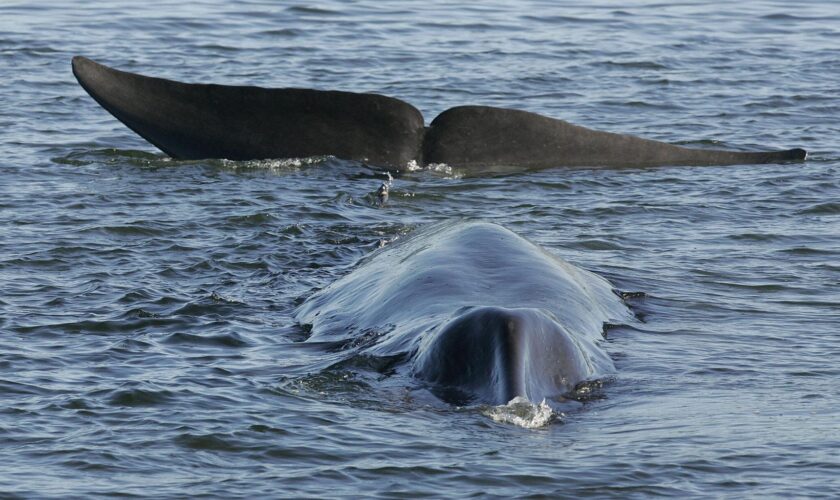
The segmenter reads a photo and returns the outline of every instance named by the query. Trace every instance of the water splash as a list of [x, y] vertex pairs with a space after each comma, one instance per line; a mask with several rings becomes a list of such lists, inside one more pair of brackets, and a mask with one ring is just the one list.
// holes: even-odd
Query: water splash
[[389, 198], [389, 192], [392, 185], [393, 179], [389, 171], [384, 172], [387, 176], [387, 180], [381, 184], [376, 193], [377, 199], [377, 204], [379, 208], [383, 207], [387, 202]]
[[413, 172], [426, 171], [444, 174], [446, 177], [460, 178], [460, 175], [456, 174], [452, 167], [445, 163], [431, 163], [424, 166], [419, 165], [416, 160], [410, 160], [405, 166], [406, 172]]
[[296, 171], [298, 169], [321, 164], [335, 158], [332, 156], [311, 156], [313, 157], [254, 160], [238, 161], [222, 159], [220, 162], [222, 166], [234, 170], [266, 170], [274, 172], [279, 172]]
[[495, 421], [501, 423], [512, 424], [524, 428], [533, 429], [545, 427], [554, 421], [560, 418], [561, 414], [556, 413], [547, 403], [544, 398], [539, 404], [533, 403], [526, 398], [521, 396], [517, 396], [506, 404], [497, 406], [486, 407], [481, 413]]

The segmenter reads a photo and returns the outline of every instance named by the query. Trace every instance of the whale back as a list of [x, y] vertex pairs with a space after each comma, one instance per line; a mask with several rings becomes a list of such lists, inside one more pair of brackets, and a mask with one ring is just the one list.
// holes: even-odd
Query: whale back
[[[511, 394], [533, 397], [562, 394], [581, 381], [611, 372], [613, 364], [599, 346], [604, 322], [626, 322], [631, 314], [605, 279], [565, 262], [513, 232], [493, 223], [455, 221], [432, 226], [385, 248], [363, 261], [354, 271], [309, 297], [296, 311], [296, 320], [312, 327], [309, 341], [359, 346], [364, 354], [384, 357], [410, 353], [412, 373], [435, 386], [455, 388], [480, 401], [497, 403]], [[498, 378], [461, 377], [456, 367], [460, 359], [466, 372], [497, 373]], [[492, 356], [461, 357], [455, 352], [470, 345], [478, 352], [495, 352]], [[482, 323], [496, 334], [481, 335]], [[515, 326], [507, 330], [510, 320]]]
[[424, 131], [424, 123], [421, 113], [408, 103], [383, 95], [302, 89], [268, 89], [257, 87], [183, 83], [118, 71], [77, 55], [72, 62], [73, 72], [82, 87], [102, 106], [130, 128], [173, 158], [180, 159], [222, 158], [236, 160], [275, 158], [294, 158], [330, 155], [399, 169], [418, 156]]

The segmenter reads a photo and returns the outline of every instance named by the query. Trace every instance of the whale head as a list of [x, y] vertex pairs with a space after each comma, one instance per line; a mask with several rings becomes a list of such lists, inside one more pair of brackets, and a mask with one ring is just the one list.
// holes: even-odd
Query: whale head
[[592, 343], [578, 339], [568, 331], [546, 310], [530, 308], [478, 307], [458, 316], [443, 325], [422, 342], [414, 362], [413, 372], [416, 377], [431, 384], [433, 392], [443, 399], [455, 403], [478, 401], [491, 404], [505, 404], [519, 395], [535, 402], [569, 393], [579, 383], [597, 376], [613, 368], [611, 359]]

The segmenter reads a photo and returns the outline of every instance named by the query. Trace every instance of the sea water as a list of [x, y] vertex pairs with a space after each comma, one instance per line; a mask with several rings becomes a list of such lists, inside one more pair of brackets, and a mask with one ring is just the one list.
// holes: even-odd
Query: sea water
[[[480, 3], [359, 1], [306, 3], [257, 1], [105, 2], [3, 2], [0, 8], [0, 491], [1, 497], [178, 496], [518, 496], [840, 496], [840, 152], [840, 7], [830, 0], [796, 2], [494, 1]], [[591, 387], [588, 394], [554, 410], [512, 402], [513, 409], [450, 406], [363, 362], [321, 370], [324, 351], [301, 341], [308, 333], [292, 319], [295, 308], [312, 293], [350, 272], [363, 257], [430, 224], [459, 217], [498, 222], [626, 291], [637, 321], [608, 329], [603, 347], [615, 362], [615, 376]], [[481, 104], [534, 111], [585, 126], [692, 146], [758, 150], [804, 147], [810, 152], [807, 162], [777, 165], [632, 169], [569, 168], [477, 177], [445, 166], [394, 173], [388, 203], [380, 209], [375, 191], [389, 176], [382, 170], [332, 157], [248, 162], [171, 160], [112, 118], [78, 86], [69, 69], [76, 53], [120, 69], [184, 81], [378, 92], [405, 100], [420, 108], [427, 121], [452, 105]]]

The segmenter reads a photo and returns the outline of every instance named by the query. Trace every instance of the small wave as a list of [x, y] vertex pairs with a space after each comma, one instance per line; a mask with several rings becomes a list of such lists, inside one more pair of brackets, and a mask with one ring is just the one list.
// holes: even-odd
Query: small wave
[[726, 237], [738, 241], [774, 241], [780, 239], [779, 235], [775, 234], [765, 233], [753, 233], [749, 232], [747, 233], [733, 234]]
[[343, 15], [341, 12], [322, 8], [307, 6], [293, 6], [286, 9], [288, 13], [289, 12], [301, 14], [315, 15], [319, 15], [321, 16], [325, 15], [334, 16], [339, 15]]
[[332, 398], [341, 398], [353, 395], [370, 395], [372, 388], [364, 379], [362, 374], [346, 370], [328, 370], [325, 371], [290, 380], [281, 385], [280, 389], [284, 390], [296, 395], [317, 395], [321, 397], [328, 396]]
[[819, 203], [797, 212], [798, 215], [836, 215], [840, 214], [840, 203], [836, 202], [828, 202], [824, 203]]
[[277, 29], [267, 30], [260, 33], [260, 34], [269, 36], [284, 37], [296, 37], [304, 34], [305, 32], [303, 30], [292, 28], [285, 28], [281, 29]]
[[589, 250], [627, 250], [627, 248], [621, 245], [606, 240], [593, 238], [594, 239], [586, 239], [580, 240], [569, 246], [575, 248], [581, 248]]
[[130, 389], [116, 392], [109, 400], [109, 403], [114, 406], [140, 407], [143, 406], [154, 406], [165, 403], [171, 398], [171, 392], [167, 391], [157, 391], [142, 389]]
[[608, 99], [599, 102], [606, 106], [616, 106], [636, 108], [643, 108], [667, 110], [677, 110], [684, 109], [682, 106], [675, 104], [662, 101], [654, 102], [649, 102], [637, 100], [631, 101], [616, 100], [612, 99]]
[[836, 20], [839, 18], [836, 16], [801, 16], [784, 13], [775, 13], [762, 16], [761, 15], [761, 19], [773, 20], [782, 21], [823, 21]]
[[89, 149], [73, 151], [66, 155], [52, 158], [51, 161], [58, 164], [77, 166], [85, 166], [97, 163], [111, 163], [124, 162], [138, 166], [148, 167], [163, 166], [170, 166], [174, 161], [161, 153], [151, 153], [147, 151], [133, 150], [124, 150], [113, 148], [106, 148], [104, 149]]
[[802, 246], [797, 246], [778, 250], [778, 252], [794, 255], [834, 255], [836, 251], [829, 249], [818, 248]]
[[534, 21], [551, 24], [575, 24], [579, 23], [584, 24], [609, 23], [614, 21], [609, 19], [589, 18], [560, 15], [550, 16], [527, 15], [522, 17], [530, 21]]
[[166, 230], [146, 224], [142, 221], [138, 221], [130, 225], [91, 226], [81, 229], [80, 232], [100, 232], [117, 236], [130, 236], [147, 237], [160, 236], [166, 234]]
[[238, 52], [243, 50], [243, 48], [226, 45], [211, 43], [209, 44], [200, 44], [195, 47], [201, 50], [208, 52], [225, 52], [229, 53]]
[[172, 327], [183, 327], [189, 323], [179, 318], [167, 318], [151, 317], [132, 319], [127, 317], [113, 320], [85, 320], [33, 325], [14, 326], [14, 330], [20, 333], [48, 335], [82, 334], [97, 335], [107, 335], [115, 333], [132, 332], [143, 332], [147, 329], [156, 329]]
[[203, 346], [233, 347], [235, 348], [248, 346], [249, 342], [236, 333], [221, 334], [215, 335], [201, 335], [177, 332], [167, 336], [164, 342], [168, 344]]
[[248, 340], [237, 333], [224, 333], [212, 335], [199, 335], [191, 333], [177, 332], [169, 335], [164, 339], [164, 343], [169, 344], [174, 344], [198, 346], [227, 347], [245, 347], [249, 345]]
[[591, 64], [598, 66], [607, 66], [632, 69], [666, 70], [670, 68], [668, 66], [652, 61], [620, 61], [606, 60], [608, 61], [595, 62]]
[[545, 427], [554, 421], [559, 419], [560, 415], [554, 412], [544, 398], [540, 404], [534, 404], [524, 397], [518, 396], [504, 405], [489, 407], [483, 410], [482, 413], [493, 420], [500, 423], [512, 424], [520, 427], [532, 429]]
[[235, 170], [266, 170], [274, 172], [284, 172], [295, 171], [301, 168], [318, 165], [334, 158], [333, 156], [312, 156], [314, 157], [253, 160], [239, 161], [223, 159], [218, 161], [221, 166]]
[[175, 439], [176, 443], [186, 448], [193, 450], [222, 451], [243, 451], [243, 447], [233, 442], [233, 436], [221, 434], [222, 435], [213, 434], [199, 435], [187, 433], [179, 436]]
[[271, 213], [261, 212], [243, 215], [234, 215], [226, 218], [226, 222], [239, 226], [258, 226], [275, 223], [277, 219], [275, 215]]

